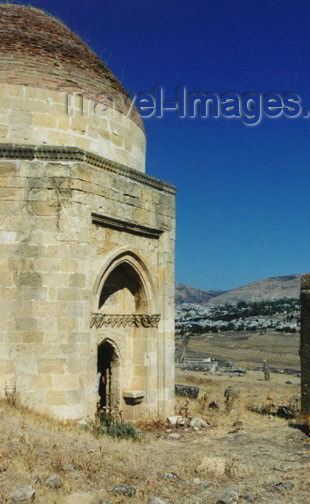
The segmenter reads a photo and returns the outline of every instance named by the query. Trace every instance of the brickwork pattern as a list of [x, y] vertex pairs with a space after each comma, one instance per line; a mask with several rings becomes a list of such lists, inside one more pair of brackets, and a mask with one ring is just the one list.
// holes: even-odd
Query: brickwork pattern
[[[126, 114], [128, 109], [128, 94], [123, 87], [104, 62], [74, 33], [60, 21], [38, 9], [9, 4], [0, 4], [0, 56], [1, 65], [0, 82], [57, 90], [61, 85], [79, 86], [89, 93], [104, 93], [108, 96], [112, 95], [115, 97], [117, 110]], [[133, 108], [131, 117], [143, 130], [143, 122], [136, 108]]]

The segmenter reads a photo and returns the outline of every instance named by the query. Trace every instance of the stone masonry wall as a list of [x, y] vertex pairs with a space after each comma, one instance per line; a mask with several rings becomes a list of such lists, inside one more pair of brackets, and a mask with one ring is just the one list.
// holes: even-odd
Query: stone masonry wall
[[[95, 414], [97, 397], [97, 346], [104, 337], [112, 338], [119, 348], [120, 359], [119, 388], [143, 389], [143, 402], [136, 411], [144, 415], [163, 415], [173, 411], [174, 381], [174, 214], [175, 189], [168, 184], [145, 175], [145, 137], [142, 119], [122, 85], [109, 69], [83, 41], [58, 20], [35, 8], [9, 4], [0, 4], [0, 58], [1, 62], [0, 89], [1, 96], [0, 125], [0, 395], [13, 394], [19, 403], [59, 418], [79, 418]], [[130, 312], [136, 325], [127, 330], [99, 330], [90, 327], [93, 312], [97, 311], [104, 272], [118, 255], [127, 261], [126, 265], [139, 280], [139, 293], [124, 306]], [[141, 320], [135, 312], [139, 295], [143, 298]]]
[[[0, 84], [1, 106], [0, 115], [0, 143], [12, 143], [24, 145], [41, 145], [77, 147], [94, 153], [107, 159], [118, 162], [135, 169], [144, 172], [145, 168], [145, 137], [144, 132], [131, 118], [115, 109], [97, 103], [92, 99], [83, 98], [83, 115], [81, 111], [82, 104], [80, 96], [72, 94], [77, 88], [71, 88], [64, 92], [27, 86]], [[67, 91], [69, 106], [67, 110]]]
[[16, 394], [18, 402], [45, 413], [50, 413], [60, 418], [73, 418], [82, 416], [85, 412], [85, 387], [87, 376], [85, 356], [88, 352], [90, 294], [88, 285], [90, 220], [86, 207], [71, 202], [71, 170], [69, 164], [29, 161], [0, 162], [1, 185], [0, 189], [2, 270], [1, 277], [1, 333], [2, 341], [1, 364], [1, 395], [6, 385], [11, 389], [16, 385]]
[[306, 274], [302, 276], [301, 283], [301, 331], [300, 348], [301, 370], [301, 404], [302, 410], [305, 414], [310, 415], [310, 274]]
[[[1, 252], [0, 271], [0, 340], [1, 344], [0, 373], [0, 394], [4, 395], [5, 388], [13, 390], [15, 385], [18, 402], [59, 418], [77, 418], [94, 414], [96, 402], [96, 361], [98, 336], [90, 327], [90, 315], [97, 301], [93, 283], [110, 255], [125, 248], [135, 249], [147, 266], [156, 288], [158, 312], [161, 316], [159, 328], [148, 333], [149, 343], [142, 357], [150, 366], [148, 377], [150, 385], [146, 409], [162, 416], [173, 409], [174, 383], [173, 369], [174, 333], [174, 192], [172, 188], [133, 170], [125, 174], [124, 168], [107, 163], [106, 168], [83, 161], [69, 160], [67, 150], [44, 153], [45, 159], [15, 159], [22, 154], [13, 150], [0, 163], [0, 246]], [[163, 231], [158, 240], [144, 239], [123, 231], [111, 231], [92, 223], [92, 212]], [[135, 366], [135, 362], [127, 362], [128, 367]]]

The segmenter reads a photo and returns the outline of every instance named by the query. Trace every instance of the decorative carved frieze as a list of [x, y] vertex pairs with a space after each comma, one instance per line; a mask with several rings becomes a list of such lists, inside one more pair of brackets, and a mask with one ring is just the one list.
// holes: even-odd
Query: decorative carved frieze
[[92, 313], [90, 328], [95, 327], [98, 329], [102, 327], [143, 327], [145, 328], [158, 327], [160, 319], [160, 314], [112, 314], [96, 313]]

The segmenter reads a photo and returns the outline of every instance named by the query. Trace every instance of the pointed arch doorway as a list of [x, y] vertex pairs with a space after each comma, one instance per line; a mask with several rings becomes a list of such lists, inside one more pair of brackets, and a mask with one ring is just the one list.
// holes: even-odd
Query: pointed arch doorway
[[98, 345], [97, 362], [98, 381], [99, 407], [100, 409], [110, 413], [119, 407], [119, 358], [115, 346], [107, 338]]
[[144, 416], [147, 408], [154, 410], [157, 406], [157, 328], [160, 316], [153, 311], [156, 301], [153, 285], [148, 273], [141, 262], [132, 253], [116, 257], [103, 271], [97, 284], [96, 291], [95, 305], [98, 311], [92, 314], [92, 326], [97, 334], [97, 369], [100, 380], [99, 385], [99, 393], [100, 407], [108, 411], [112, 410], [124, 414], [124, 418], [131, 419]]

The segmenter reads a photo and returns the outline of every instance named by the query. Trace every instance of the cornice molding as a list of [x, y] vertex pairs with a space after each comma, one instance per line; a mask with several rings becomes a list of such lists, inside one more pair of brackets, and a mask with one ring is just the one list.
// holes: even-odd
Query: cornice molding
[[92, 213], [92, 221], [93, 223], [101, 226], [106, 227], [120, 231], [123, 231], [128, 233], [155, 239], [159, 239], [164, 230], [149, 227], [126, 221], [124, 221], [110, 217], [105, 216], [94, 213]]
[[176, 191], [175, 186], [154, 177], [145, 174], [134, 169], [110, 160], [76, 147], [58, 146], [38, 146], [28, 145], [6, 144], [0, 144], [0, 159], [17, 159], [34, 160], [36, 159], [48, 161], [77, 161], [86, 163], [91, 165], [130, 179], [134, 181], [151, 187], [157, 190], [166, 192], [174, 195]]

